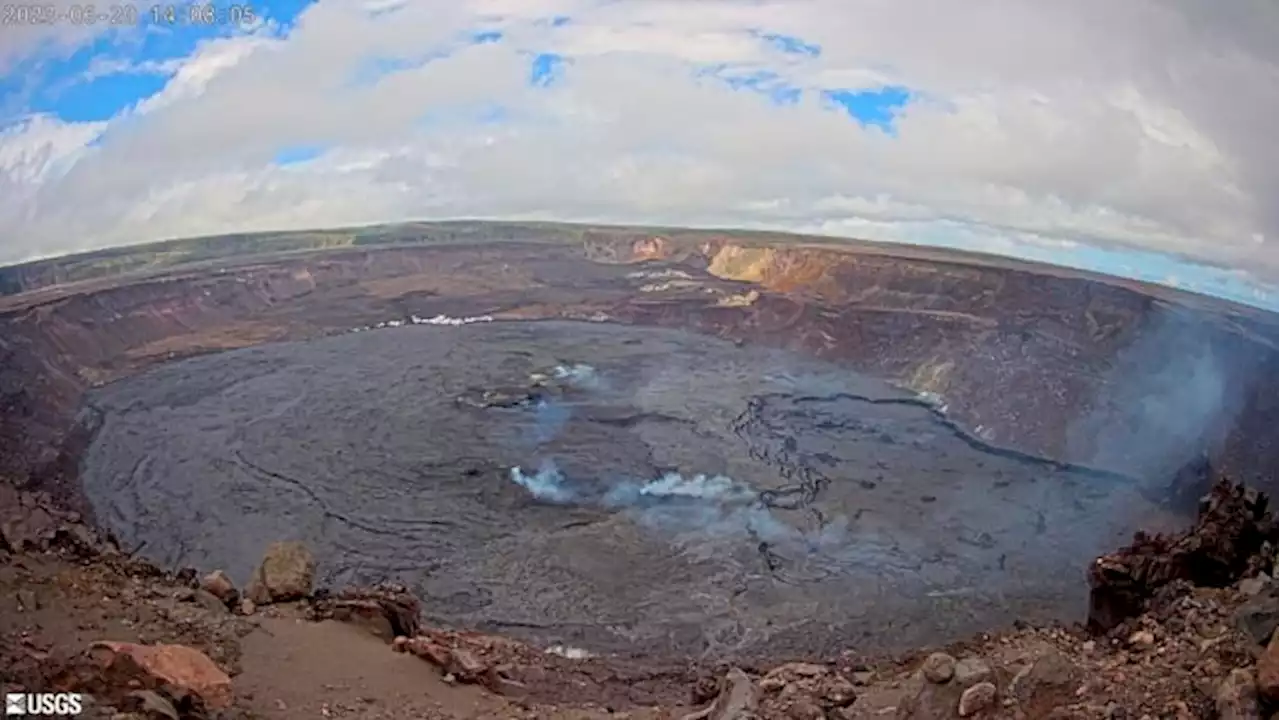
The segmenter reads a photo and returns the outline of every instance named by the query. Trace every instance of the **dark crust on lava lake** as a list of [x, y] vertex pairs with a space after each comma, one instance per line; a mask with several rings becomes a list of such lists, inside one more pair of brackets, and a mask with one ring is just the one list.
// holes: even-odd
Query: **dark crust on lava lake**
[[[1095, 555], [1126, 540], [1129, 528], [1160, 526], [1164, 519], [1133, 482], [985, 450], [947, 424], [925, 403], [879, 381], [784, 351], [745, 348], [688, 332], [591, 323], [517, 322], [454, 327], [402, 327], [299, 343], [274, 344], [169, 364], [90, 394], [102, 424], [85, 461], [85, 486], [98, 517], [128, 546], [168, 566], [225, 567], [243, 582], [266, 543], [285, 535], [315, 549], [326, 584], [361, 584], [391, 578], [414, 586], [433, 620], [502, 631], [540, 643], [580, 645], [597, 652], [772, 658], [845, 647], [892, 650], [949, 641], [1014, 621], [1081, 617], [1086, 590], [1083, 570]], [[728, 476], [744, 497], [705, 500], [655, 499], [620, 508], [603, 501], [611, 489], [655, 479], [669, 472]], [[530, 386], [529, 375], [579, 362], [595, 368], [585, 383], [553, 382], [527, 406], [501, 400], [487, 409], [455, 402], [478, 389]], [[580, 497], [564, 504], [539, 502], [508, 477], [512, 465], [532, 471], [548, 458], [556, 461]]]

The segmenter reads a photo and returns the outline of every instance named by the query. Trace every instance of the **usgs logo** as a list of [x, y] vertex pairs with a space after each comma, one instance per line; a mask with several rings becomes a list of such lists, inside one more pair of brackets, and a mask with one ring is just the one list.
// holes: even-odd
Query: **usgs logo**
[[77, 693], [7, 693], [6, 698], [6, 716], [74, 716], [81, 714], [83, 706], [81, 696]]

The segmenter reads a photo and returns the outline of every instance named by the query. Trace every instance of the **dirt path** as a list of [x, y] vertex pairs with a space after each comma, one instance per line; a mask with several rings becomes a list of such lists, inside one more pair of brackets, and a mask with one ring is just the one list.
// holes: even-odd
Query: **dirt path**
[[445, 718], [470, 719], [518, 716], [518, 709], [475, 686], [463, 686], [446, 683], [436, 669], [412, 655], [389, 652], [385, 642], [355, 626], [329, 621], [310, 623], [301, 619], [264, 618], [258, 627], [241, 641], [241, 673], [236, 679], [237, 694], [246, 708], [267, 720], [297, 720], [321, 717], [376, 719]]

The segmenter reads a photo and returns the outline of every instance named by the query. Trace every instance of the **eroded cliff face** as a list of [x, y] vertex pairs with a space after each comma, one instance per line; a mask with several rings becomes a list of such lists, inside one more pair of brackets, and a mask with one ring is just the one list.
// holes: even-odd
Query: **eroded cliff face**
[[1261, 483], [1276, 476], [1277, 368], [1275, 316], [1161, 290], [1157, 298], [1139, 288], [1032, 270], [1019, 263], [962, 264], [935, 250], [912, 250], [899, 257], [856, 247], [809, 245], [768, 246], [755, 239], [618, 232], [584, 235], [576, 244], [521, 243], [352, 249], [189, 267], [163, 275], [53, 288], [8, 298], [0, 315], [0, 474], [19, 483], [45, 487], [74, 504], [76, 463], [88, 426], [79, 411], [83, 390], [173, 358], [283, 339], [307, 338], [405, 316], [490, 314], [500, 318], [579, 318], [694, 328], [723, 337], [798, 349], [939, 396], [949, 415], [985, 441], [1058, 459], [1136, 474], [1163, 473], [1204, 448], [1221, 468]]

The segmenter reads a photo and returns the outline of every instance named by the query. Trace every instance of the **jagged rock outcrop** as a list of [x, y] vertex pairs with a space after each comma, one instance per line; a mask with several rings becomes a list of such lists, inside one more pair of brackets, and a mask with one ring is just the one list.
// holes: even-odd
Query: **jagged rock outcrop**
[[1132, 545], [1097, 559], [1089, 569], [1090, 597], [1088, 623], [1094, 631], [1105, 632], [1143, 611], [1147, 603], [1160, 589], [1177, 581], [1186, 581], [1196, 586], [1225, 587], [1245, 577], [1274, 570], [1277, 529], [1276, 517], [1269, 511], [1266, 494], [1236, 484], [1224, 477], [1218, 480], [1202, 502], [1196, 523], [1189, 531], [1174, 535], [1150, 535], [1144, 532], [1136, 533]]

